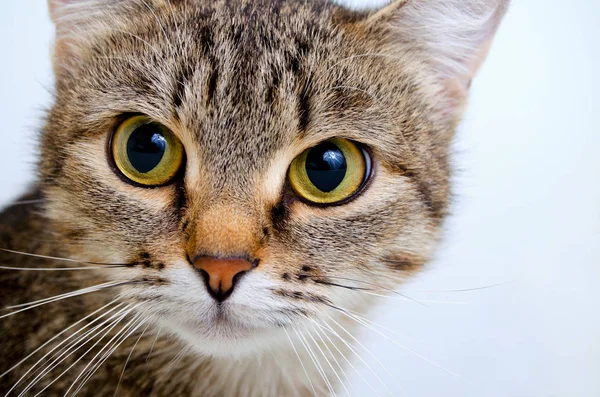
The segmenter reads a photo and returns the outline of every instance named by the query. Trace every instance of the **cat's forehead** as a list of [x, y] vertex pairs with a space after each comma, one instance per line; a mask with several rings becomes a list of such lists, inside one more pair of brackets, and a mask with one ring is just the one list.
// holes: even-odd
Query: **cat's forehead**
[[271, 159], [285, 149], [292, 158], [297, 151], [337, 133], [327, 130], [332, 124], [326, 117], [333, 116], [336, 122], [344, 124], [345, 116], [338, 110], [369, 105], [370, 99], [356, 90], [346, 95], [341, 95], [352, 76], [353, 71], [343, 67], [331, 68], [331, 63], [346, 56], [350, 50], [342, 28], [343, 24], [351, 22], [351, 14], [327, 2], [246, 2], [233, 1], [210, 4], [183, 2], [141, 10], [143, 17], [131, 19], [131, 23], [117, 22], [91, 41], [85, 64], [69, 87], [83, 100], [73, 101], [90, 119], [129, 113], [143, 113], [170, 127], [207, 169], [241, 175], [253, 170], [264, 171]]

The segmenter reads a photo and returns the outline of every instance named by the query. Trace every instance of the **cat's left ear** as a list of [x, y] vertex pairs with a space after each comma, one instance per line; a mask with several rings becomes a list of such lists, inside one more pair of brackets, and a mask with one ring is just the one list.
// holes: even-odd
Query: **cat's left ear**
[[466, 90], [485, 58], [497, 29], [509, 5], [510, 0], [396, 0], [387, 6], [372, 13], [362, 22], [371, 28], [387, 27], [387, 39], [391, 47], [396, 47], [406, 54], [410, 54], [425, 67], [429, 68], [448, 84], [458, 84], [460, 88]]

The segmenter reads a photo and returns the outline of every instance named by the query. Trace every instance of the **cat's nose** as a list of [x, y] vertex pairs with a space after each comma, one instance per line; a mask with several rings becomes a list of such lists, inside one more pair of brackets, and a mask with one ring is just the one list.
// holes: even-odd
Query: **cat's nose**
[[206, 256], [199, 256], [193, 260], [193, 266], [200, 271], [204, 278], [207, 289], [210, 295], [219, 302], [221, 302], [228, 298], [232, 293], [236, 283], [244, 274], [254, 268], [258, 265], [258, 260], [251, 261], [245, 258], [225, 258]]

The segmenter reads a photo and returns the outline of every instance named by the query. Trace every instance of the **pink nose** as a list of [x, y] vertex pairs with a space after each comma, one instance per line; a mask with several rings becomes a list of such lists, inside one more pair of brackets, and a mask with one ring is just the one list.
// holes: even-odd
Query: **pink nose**
[[204, 277], [206, 286], [208, 291], [215, 300], [221, 302], [228, 298], [231, 294], [237, 281], [248, 271], [256, 267], [257, 261], [252, 262], [243, 258], [222, 258], [206, 256], [201, 256], [194, 260], [193, 265], [196, 269], [200, 270]]

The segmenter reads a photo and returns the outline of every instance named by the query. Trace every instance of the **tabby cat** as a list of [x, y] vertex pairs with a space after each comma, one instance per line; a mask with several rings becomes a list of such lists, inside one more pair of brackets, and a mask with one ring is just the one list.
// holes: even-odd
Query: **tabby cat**
[[421, 268], [432, 255], [449, 202], [449, 145], [466, 103], [470, 82], [484, 58], [509, 0], [398, 0], [377, 10], [356, 11], [325, 0], [49, 0], [49, 9], [57, 30], [54, 49], [55, 97], [41, 136], [37, 182], [28, 193], [0, 214], [0, 331], [0, 393], [9, 396], [324, 396], [344, 391], [343, 370], [355, 352], [352, 338], [378, 294], [387, 294]]

